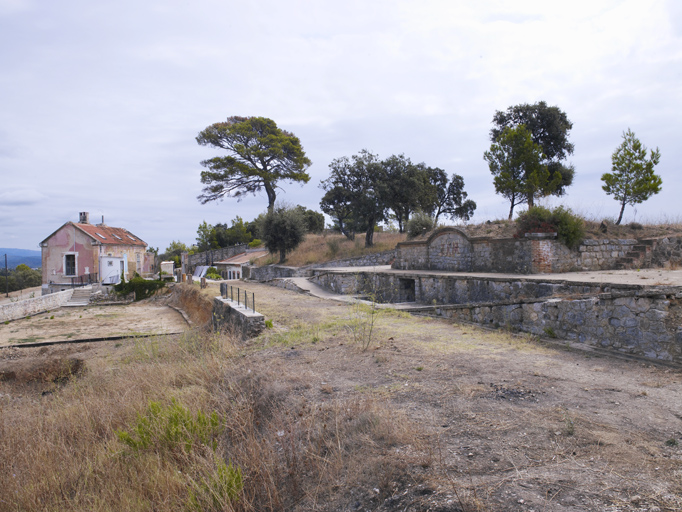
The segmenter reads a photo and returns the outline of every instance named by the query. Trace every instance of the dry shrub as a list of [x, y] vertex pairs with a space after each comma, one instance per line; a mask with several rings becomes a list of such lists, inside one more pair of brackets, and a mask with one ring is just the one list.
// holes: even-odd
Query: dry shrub
[[212, 318], [213, 304], [211, 299], [201, 292], [198, 286], [183, 283], [173, 286], [171, 303], [179, 307], [185, 311], [193, 323], [198, 326], [204, 326], [208, 325]]
[[213, 394], [216, 405], [226, 420], [225, 451], [244, 471], [244, 495], [240, 506], [247, 510], [261, 511], [326, 509], [320, 505], [325, 502], [330, 509], [350, 507], [349, 489], [379, 489], [380, 493], [371, 497], [379, 503], [390, 494], [393, 483], [407, 479], [409, 461], [394, 449], [418, 442], [419, 436], [408, 421], [368, 399], [355, 399], [331, 401], [322, 405], [312, 403], [301, 397], [294, 399], [295, 394], [277, 377], [252, 372], [236, 376], [224, 385], [221, 393]]
[[[331, 509], [347, 506], [360, 495], [349, 496], [348, 488], [371, 490], [364, 500], [376, 506], [398, 482], [407, 480], [409, 461], [394, 448], [414, 443], [419, 437], [405, 419], [369, 400], [339, 400], [320, 405], [311, 404], [292, 388], [298, 380], [287, 375], [249, 372], [238, 354], [235, 340], [223, 335], [194, 331], [183, 336], [151, 338], [128, 342], [119, 360], [89, 358], [87, 373], [66, 383], [48, 396], [20, 399], [19, 383], [0, 383], [0, 511], [31, 510], [224, 510], [247, 511]], [[215, 413], [222, 423], [216, 444], [203, 442], [201, 436], [193, 437], [191, 449], [175, 449], [167, 443], [153, 442], [138, 449], [121, 441], [115, 432], [132, 432], [141, 419], [149, 416], [151, 401], [164, 410], [180, 403], [187, 419]], [[243, 487], [234, 485], [236, 472], [243, 476]], [[237, 488], [241, 488], [238, 499], [233, 499]]]
[[[345, 259], [394, 249], [398, 242], [405, 241], [407, 235], [398, 233], [388, 233], [376, 232], [374, 236], [374, 246], [370, 248], [364, 248], [364, 233], [359, 233], [354, 241], [349, 240], [343, 235], [322, 235], [308, 234], [303, 242], [287, 256], [286, 264], [292, 266], [302, 266], [314, 263], [319, 263], [339, 259]], [[258, 265], [269, 263], [260, 259]]]

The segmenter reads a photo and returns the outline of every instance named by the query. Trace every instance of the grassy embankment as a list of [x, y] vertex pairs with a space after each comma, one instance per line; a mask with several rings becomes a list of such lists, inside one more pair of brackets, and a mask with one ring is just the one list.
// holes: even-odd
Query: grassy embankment
[[[0, 510], [108, 510], [115, 511], [178, 510], [260, 511], [314, 508], [314, 504], [336, 499], [348, 487], [360, 484], [385, 487], [384, 481], [405, 465], [402, 458], [390, 447], [408, 445], [416, 439], [407, 422], [371, 401], [357, 398], [336, 400], [313, 406], [291, 394], [278, 375], [251, 371], [246, 355], [250, 350], [230, 336], [197, 329], [181, 336], [133, 340], [107, 347], [95, 358], [80, 355], [89, 348], [76, 348], [65, 357], [66, 348], [53, 355], [65, 365], [50, 364], [51, 371], [40, 371], [26, 381], [0, 382]], [[205, 300], [190, 286], [193, 302]], [[78, 356], [79, 365], [65, 364]]]

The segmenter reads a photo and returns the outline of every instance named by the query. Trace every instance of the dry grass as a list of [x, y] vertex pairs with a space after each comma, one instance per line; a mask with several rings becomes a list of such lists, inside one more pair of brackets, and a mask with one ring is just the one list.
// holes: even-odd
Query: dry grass
[[[333, 234], [323, 235], [309, 234], [297, 249], [288, 255], [285, 264], [292, 266], [303, 266], [314, 263], [319, 263], [333, 260], [350, 258], [394, 249], [398, 242], [406, 240], [406, 235], [398, 233], [388, 233], [376, 232], [374, 236], [374, 246], [368, 249], [364, 248], [364, 234], [358, 234], [354, 241], [348, 240], [345, 236]], [[278, 262], [275, 258], [262, 258], [257, 265], [264, 265]]]
[[[41, 395], [39, 387], [23, 388], [21, 382], [0, 382], [0, 511], [31, 510], [232, 510], [247, 511], [331, 509], [348, 506], [346, 490], [357, 485], [389, 489], [388, 483], [405, 478], [406, 458], [391, 449], [414, 443], [419, 437], [406, 419], [367, 399], [340, 399], [312, 405], [292, 390], [299, 382], [298, 376], [247, 368], [234, 339], [226, 335], [195, 331], [179, 337], [165, 337], [127, 342], [114, 359], [90, 359], [86, 369], [55, 387], [51, 381], [48, 394]], [[215, 446], [186, 433], [192, 439], [188, 446], [152, 439], [149, 447], [135, 451], [118, 439], [116, 431], [135, 432], [134, 425], [154, 401], [166, 408], [174, 400], [188, 409], [192, 415], [216, 413], [220, 419], [220, 432]], [[229, 463], [241, 471], [244, 483], [234, 501], [221, 485], [221, 468]]]

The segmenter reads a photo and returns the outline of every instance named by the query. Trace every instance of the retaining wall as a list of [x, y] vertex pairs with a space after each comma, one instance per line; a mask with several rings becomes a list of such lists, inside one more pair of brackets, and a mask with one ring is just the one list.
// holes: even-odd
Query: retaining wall
[[639, 356], [682, 364], [682, 302], [682, 290], [670, 293], [653, 291], [645, 292], [630, 291], [626, 293], [604, 294], [597, 297], [578, 299], [565, 299], [557, 298], [527, 303], [470, 305], [444, 308], [439, 311], [441, 315], [459, 320], [498, 326], [508, 326], [525, 332], [575, 341], [591, 346]]
[[361, 256], [322, 263], [321, 265], [310, 266], [310, 268], [323, 268], [346, 267], [378, 266], [391, 265], [395, 259], [396, 255], [396, 249], [392, 249], [392, 250], [369, 254]]
[[489, 272], [527, 274], [631, 268], [665, 267], [682, 262], [682, 236], [642, 239], [613, 239], [583, 240], [576, 250], [569, 249], [556, 239], [556, 235], [543, 233], [527, 234], [527, 238], [491, 239], [485, 237], [471, 238], [458, 229], [449, 227], [438, 230], [425, 240], [402, 242], [397, 245], [393, 268], [404, 270], [445, 270], [463, 272]]
[[73, 288], [63, 291], [6, 304], [0, 305], [0, 322], [15, 320], [61, 307], [68, 302], [73, 293]]
[[263, 315], [250, 309], [245, 308], [243, 304], [238, 305], [236, 301], [231, 301], [229, 298], [215, 297], [213, 311], [213, 325], [216, 330], [229, 330], [233, 332], [239, 333], [242, 339], [246, 339], [254, 337], [261, 333], [265, 328], [264, 317]]
[[682, 287], [650, 287], [620, 284], [583, 283], [517, 278], [432, 275], [406, 272], [362, 272], [354, 274], [319, 270], [310, 280], [328, 289], [345, 294], [369, 294], [381, 302], [413, 302], [432, 306], [436, 314], [464, 321], [496, 326], [503, 326], [544, 336], [551, 335], [597, 347], [682, 364]]
[[233, 246], [211, 250], [190, 255], [186, 253], [182, 253], [182, 269], [183, 273], [193, 273], [195, 267], [199, 265], [211, 265], [217, 261], [223, 260], [245, 252], [248, 248], [247, 243]]

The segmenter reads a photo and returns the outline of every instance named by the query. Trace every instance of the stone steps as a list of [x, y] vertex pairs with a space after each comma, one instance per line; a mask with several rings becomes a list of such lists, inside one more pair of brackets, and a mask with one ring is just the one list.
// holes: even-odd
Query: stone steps
[[75, 288], [71, 299], [63, 307], [80, 307], [89, 305], [92, 291], [92, 286], [85, 286], [87, 287]]

